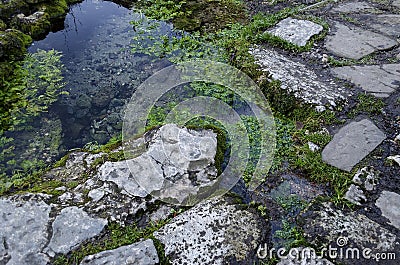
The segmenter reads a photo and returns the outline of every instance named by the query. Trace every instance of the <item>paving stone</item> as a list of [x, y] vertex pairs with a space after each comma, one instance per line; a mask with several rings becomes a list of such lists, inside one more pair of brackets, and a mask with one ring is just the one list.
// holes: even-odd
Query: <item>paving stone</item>
[[151, 265], [158, 264], [159, 260], [157, 252], [152, 240], [148, 238], [147, 240], [133, 244], [125, 246], [123, 246], [113, 250], [109, 250], [85, 257], [80, 264], [83, 265], [101, 265], [105, 264], [110, 265]]
[[49, 255], [53, 256], [53, 252], [58, 253], [66, 254], [85, 240], [100, 234], [107, 223], [107, 220], [98, 218], [92, 218], [83, 210], [75, 206], [72, 207], [64, 208], [59, 215], [58, 215], [53, 223], [53, 234], [48, 247], [48, 251]]
[[289, 42], [299, 46], [305, 46], [310, 38], [315, 35], [320, 33], [324, 28], [320, 25], [310, 21], [294, 19], [289, 17], [279, 22], [273, 29], [268, 31], [268, 32]]
[[350, 2], [346, 2], [342, 3], [336, 7], [335, 7], [330, 11], [333, 13], [350, 13], [369, 12], [375, 12], [380, 11], [369, 4], [370, 3], [359, 1], [352, 1]]
[[331, 142], [326, 146], [322, 152], [322, 158], [325, 162], [342, 170], [349, 171], [365, 157], [371, 152], [386, 138], [385, 134], [368, 119], [365, 119], [358, 122], [352, 122], [340, 129], [338, 133], [335, 134]]
[[266, 71], [271, 74], [273, 79], [280, 80], [282, 84], [282, 88], [294, 92], [295, 96], [303, 100], [308, 103], [319, 105], [323, 105], [327, 104], [331, 106], [336, 106], [336, 103], [343, 100], [350, 95], [350, 92], [346, 89], [338, 85], [332, 80], [326, 80], [326, 82], [322, 82], [322, 77], [310, 69], [305, 65], [301, 63], [293, 61], [274, 51], [258, 47], [250, 49], [250, 53], [254, 55], [257, 63]]
[[355, 26], [349, 27], [343, 24], [336, 22], [334, 26], [333, 34], [327, 36], [325, 44], [326, 49], [334, 54], [339, 56], [358, 60], [367, 55], [379, 50], [385, 50], [396, 46], [398, 42], [390, 38]]
[[17, 196], [9, 199], [4, 198], [0, 199], [0, 220], [1, 224], [0, 235], [0, 264], [15, 265], [29, 265], [33, 264], [37, 265], [48, 264], [48, 257], [40, 252], [46, 245], [48, 241], [48, 232], [49, 218], [51, 207], [39, 199], [34, 199], [26, 201], [22, 200]]
[[382, 65], [348, 66], [340, 67], [332, 69], [332, 73], [339, 78], [348, 80], [356, 85], [360, 86], [365, 91], [369, 92], [378, 97], [388, 97], [390, 93], [391, 93], [400, 88], [400, 64], [384, 64]]
[[389, 219], [391, 225], [392, 225], [398, 229], [400, 229], [400, 195], [396, 193], [388, 191], [383, 191], [380, 196], [377, 200], [375, 204], [381, 211], [383, 216]]
[[361, 16], [363, 23], [368, 27], [374, 30], [378, 31], [382, 33], [390, 36], [394, 38], [395, 40], [399, 35], [400, 37], [400, 27], [398, 26], [400, 23], [400, 15], [394, 14], [389, 14], [375, 15], [367, 14], [369, 15], [365, 15]]
[[263, 222], [258, 215], [246, 209], [227, 201], [226, 197], [202, 202], [174, 218], [166, 225], [158, 231], [154, 233], [155, 237], [165, 245], [165, 254], [169, 257], [172, 264], [217, 264], [232, 264], [231, 261], [236, 261], [236, 264], [253, 264], [256, 250], [264, 239]]
[[[310, 243], [317, 246], [327, 246], [336, 247], [340, 246], [346, 249], [352, 247], [358, 248], [360, 252], [366, 248], [370, 248], [372, 253], [383, 252], [399, 252], [399, 241], [397, 237], [388, 230], [365, 216], [354, 212], [344, 211], [337, 209], [330, 203], [321, 203], [323, 204], [314, 205], [299, 219], [306, 236]], [[354, 260], [342, 260], [345, 264], [370, 264], [361, 262], [354, 263]]]

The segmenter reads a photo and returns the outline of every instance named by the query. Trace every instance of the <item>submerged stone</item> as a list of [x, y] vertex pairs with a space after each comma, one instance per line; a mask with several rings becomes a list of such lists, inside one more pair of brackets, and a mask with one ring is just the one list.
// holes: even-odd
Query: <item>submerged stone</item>
[[342, 170], [349, 171], [380, 144], [386, 137], [384, 133], [372, 122], [367, 119], [365, 119], [358, 122], [352, 122], [340, 129], [338, 133], [336, 133], [331, 142], [326, 146], [322, 152], [322, 158], [325, 162]]
[[202, 202], [189, 210], [179, 215], [158, 231], [154, 233], [155, 237], [165, 245], [165, 254], [169, 257], [172, 264], [253, 264], [257, 248], [264, 238], [263, 222], [258, 215], [238, 205], [230, 203], [227, 199], [222, 198]]
[[116, 249], [104, 251], [96, 254], [85, 257], [80, 264], [83, 265], [99, 265], [103, 264], [112, 265], [122, 265], [120, 264], [129, 265], [151, 265], [158, 264], [159, 260], [156, 249], [151, 239], [147, 239], [147, 240], [129, 245], [120, 247]]
[[339, 23], [335, 23], [334, 26], [335, 30], [332, 35], [328, 35], [326, 39], [325, 46], [328, 50], [334, 54], [339, 56], [358, 60], [367, 55], [379, 50], [383, 50], [391, 48], [397, 45], [398, 42], [390, 38], [383, 35], [372, 32], [355, 26], [349, 27], [343, 24]]
[[311, 22], [312, 21], [294, 19], [289, 17], [279, 22], [273, 29], [268, 31], [268, 32], [289, 42], [296, 45], [301, 46], [306, 46], [307, 42], [311, 37], [320, 33], [324, 29], [321, 25]]

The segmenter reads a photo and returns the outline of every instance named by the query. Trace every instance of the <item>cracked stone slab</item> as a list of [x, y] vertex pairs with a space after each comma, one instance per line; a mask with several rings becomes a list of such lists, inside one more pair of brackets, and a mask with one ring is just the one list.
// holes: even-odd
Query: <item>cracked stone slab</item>
[[56, 218], [53, 223], [53, 232], [52, 237], [48, 246], [48, 252], [52, 257], [54, 253], [59, 253], [66, 254], [85, 240], [93, 237], [99, 234], [103, 229], [107, 223], [107, 220], [99, 218], [92, 218], [83, 210], [75, 206], [62, 209], [60, 214]]
[[284, 88], [294, 93], [296, 97], [302, 99], [306, 102], [311, 104], [336, 106], [336, 102], [342, 101], [351, 94], [348, 90], [338, 85], [332, 80], [326, 80], [326, 82], [320, 82], [323, 78], [303, 64], [292, 60], [274, 51], [258, 47], [250, 49], [250, 53], [255, 57], [256, 61], [262, 68], [265, 71], [272, 74], [272, 78], [281, 81], [283, 90]]
[[264, 234], [262, 222], [258, 215], [227, 201], [227, 199], [213, 199], [199, 204], [174, 218], [166, 225], [158, 231], [154, 233], [155, 237], [165, 245], [165, 254], [169, 257], [172, 264], [227, 264], [234, 259], [241, 264], [252, 264], [257, 248], [264, 238]]
[[149, 194], [151, 194], [163, 200], [173, 203], [191, 203], [192, 201], [208, 197], [212, 192], [218, 188], [217, 173], [214, 163], [217, 147], [217, 138], [215, 133], [210, 130], [205, 130], [197, 131], [179, 127], [173, 124], [166, 124], [156, 131], [144, 141], [148, 143], [148, 148], [137, 157], [125, 161], [115, 162], [107, 162], [100, 167], [97, 177], [103, 181], [110, 181], [116, 183], [118, 187], [135, 196], [144, 197]]
[[158, 264], [159, 260], [157, 252], [153, 242], [151, 239], [147, 239], [147, 240], [129, 245], [120, 247], [116, 249], [104, 251], [93, 255], [86, 256], [79, 265], [99, 265], [103, 264], [112, 265], [140, 265], [138, 264], [147, 265], [151, 265]]
[[357, 60], [367, 55], [379, 50], [384, 50], [389, 49], [397, 45], [399, 43], [397, 41], [383, 35], [354, 26], [351, 28], [343, 24], [336, 22], [334, 25], [335, 31], [334, 29], [333, 34], [326, 37], [325, 46], [327, 50], [339, 56]]
[[306, 237], [311, 244], [319, 246], [330, 244], [333, 248], [339, 239], [344, 237], [346, 242], [345, 247], [356, 247], [360, 250], [367, 248], [371, 249], [372, 253], [383, 252], [392, 252], [399, 251], [399, 241], [397, 237], [384, 227], [368, 218], [364, 215], [353, 212], [345, 212], [335, 208], [331, 203], [321, 203], [323, 204], [313, 205], [311, 209], [302, 216], [301, 223]]
[[325, 162], [342, 170], [349, 171], [365, 157], [377, 147], [382, 141], [386, 139], [385, 135], [374, 123], [367, 119], [365, 119], [358, 122], [352, 122], [339, 130], [334, 136], [331, 142], [326, 146], [322, 152], [322, 158]]
[[[115, 183], [121, 189], [125, 190], [129, 194], [133, 196], [145, 198], [148, 194], [145, 189], [140, 186], [135, 180], [130, 170], [126, 161], [110, 162], [108, 161], [100, 167], [96, 176], [99, 179], [103, 181], [109, 181]], [[151, 159], [145, 160], [142, 158], [144, 162], [152, 163]]]
[[47, 228], [49, 224], [49, 218], [51, 207], [43, 201], [35, 199], [31, 199], [27, 201], [21, 200], [17, 197], [0, 199], [0, 220], [1, 224], [0, 235], [0, 264], [15, 265], [29, 265], [33, 264], [37, 265], [48, 264], [48, 257], [44, 254], [39, 252], [46, 246], [48, 240], [48, 235]]
[[400, 195], [396, 193], [388, 191], [383, 191], [379, 198], [377, 200], [375, 204], [381, 211], [383, 216], [389, 219], [391, 225], [397, 228], [398, 229], [400, 229]]
[[347, 80], [359, 86], [364, 90], [378, 97], [387, 97], [393, 92], [400, 88], [400, 64], [385, 64], [381, 65], [350, 66], [339, 67], [332, 69], [332, 73], [339, 78]]
[[322, 26], [311, 21], [294, 19], [290, 17], [280, 21], [275, 27], [267, 32], [272, 34], [285, 40], [293, 44], [300, 46], [305, 46], [308, 40], [313, 36], [319, 34], [323, 30]]

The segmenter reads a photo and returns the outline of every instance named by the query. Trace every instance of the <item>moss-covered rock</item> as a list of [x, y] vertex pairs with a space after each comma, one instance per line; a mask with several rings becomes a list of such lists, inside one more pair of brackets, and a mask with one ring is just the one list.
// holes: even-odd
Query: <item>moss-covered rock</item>
[[7, 21], [13, 16], [20, 13], [25, 13], [29, 11], [29, 5], [23, 0], [9, 0], [11, 1], [3, 2], [5, 1], [0, 2], [0, 19]]
[[18, 28], [18, 29], [34, 38], [35, 38], [45, 33], [49, 30], [51, 25], [49, 19], [49, 15], [46, 13], [39, 11], [32, 14], [33, 15], [26, 16], [23, 14], [19, 14], [14, 17], [12, 23], [13, 27]]
[[52, 1], [49, 3], [43, 3], [39, 5], [38, 4], [38, 9], [48, 14], [50, 20], [51, 19], [56, 19], [65, 16], [68, 10], [68, 5], [67, 0], [54, 0], [56, 1]]
[[26, 48], [32, 41], [31, 37], [25, 34], [18, 30], [12, 29], [8, 29], [4, 31], [0, 31], [0, 59], [13, 59], [21, 57], [26, 52]]

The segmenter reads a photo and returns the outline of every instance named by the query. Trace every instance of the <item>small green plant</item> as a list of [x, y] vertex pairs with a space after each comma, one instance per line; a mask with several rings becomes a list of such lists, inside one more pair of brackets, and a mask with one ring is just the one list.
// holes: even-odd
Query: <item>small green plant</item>
[[362, 113], [366, 113], [372, 115], [377, 115], [381, 114], [385, 105], [385, 104], [382, 99], [378, 98], [377, 98], [372, 95], [362, 93], [357, 96], [357, 105], [350, 111], [349, 115], [350, 117], [354, 117], [359, 114]]
[[274, 235], [274, 237], [281, 239], [284, 241], [284, 246], [286, 250], [290, 250], [291, 248], [296, 247], [302, 245], [306, 245], [307, 243], [306, 239], [305, 239], [302, 231], [294, 224], [292, 224], [286, 220], [282, 220], [282, 226], [281, 230], [277, 230]]
[[261, 216], [266, 217], [267, 215], [267, 207], [263, 205], [259, 205], [258, 207], [257, 205], [257, 210], [260, 212]]
[[135, 243], [142, 239], [146, 239], [151, 238], [155, 244], [161, 264], [165, 265], [170, 264], [168, 259], [165, 255], [163, 246], [152, 234], [166, 224], [170, 220], [159, 221], [156, 225], [152, 223], [144, 228], [140, 228], [135, 224], [124, 226], [124, 227], [116, 223], [110, 223], [106, 230], [106, 235], [98, 241], [85, 243], [78, 248], [67, 255], [58, 255], [52, 263], [56, 265], [60, 265], [79, 264], [85, 256], [94, 254], [102, 251], [114, 249], [126, 245]]

